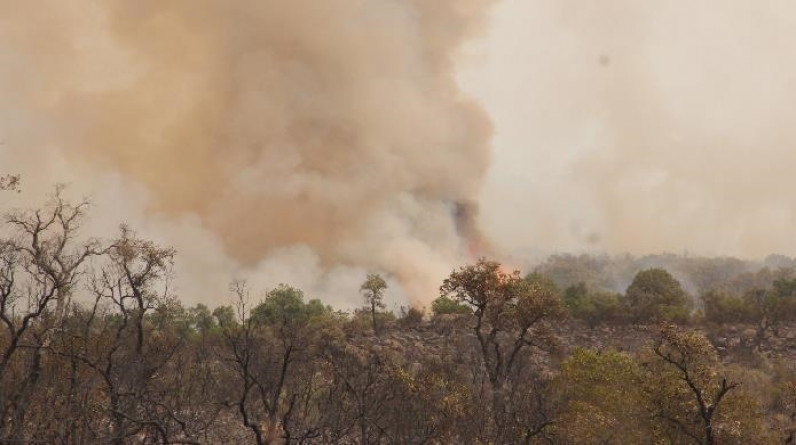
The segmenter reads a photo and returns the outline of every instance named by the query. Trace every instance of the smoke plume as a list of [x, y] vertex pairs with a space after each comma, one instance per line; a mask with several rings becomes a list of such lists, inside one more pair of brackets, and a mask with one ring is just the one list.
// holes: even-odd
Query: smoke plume
[[[462, 233], [458, 203], [473, 201], [483, 181], [489, 159], [490, 124], [483, 111], [460, 92], [454, 79], [454, 59], [461, 44], [481, 32], [490, 0], [290, 0], [142, 0], [0, 1], [0, 133], [6, 143], [0, 149], [3, 170], [22, 173], [27, 185], [68, 181], [96, 196], [104, 219], [131, 218], [183, 252], [179, 260], [192, 264], [193, 276], [219, 279], [220, 271], [244, 269], [264, 274], [284, 273], [279, 282], [298, 275], [315, 284], [349, 272], [382, 271], [400, 282], [411, 299], [428, 300], [440, 279], [466, 251], [477, 231], [472, 221]], [[280, 270], [280, 258], [307, 271]], [[191, 292], [208, 292], [195, 286]]]
[[796, 255], [796, 198], [796, 178], [791, 171], [796, 163], [796, 130], [793, 124], [796, 69], [796, 4], [790, 1], [749, 2], [744, 0], [652, 1], [504, 0], [496, 11], [488, 49], [490, 71], [470, 74], [469, 86], [486, 99], [485, 104], [496, 124], [494, 169], [502, 174], [488, 185], [482, 201], [485, 226], [498, 245], [573, 251], [594, 250], [645, 254], [663, 251], [762, 258], [772, 252]]

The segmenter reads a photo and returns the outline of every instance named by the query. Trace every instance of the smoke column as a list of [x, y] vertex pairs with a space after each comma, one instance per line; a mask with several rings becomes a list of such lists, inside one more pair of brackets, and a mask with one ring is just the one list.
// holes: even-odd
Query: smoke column
[[476, 198], [488, 167], [491, 126], [483, 111], [460, 92], [454, 79], [454, 58], [462, 44], [482, 31], [490, 0], [289, 0], [110, 0], [42, 1], [0, 0], [0, 135], [5, 139], [0, 154], [2, 168], [21, 173], [27, 185], [68, 180], [120, 210], [102, 217], [112, 219], [123, 215], [158, 229], [165, 243], [176, 243], [183, 256], [225, 254], [227, 258], [193, 267], [195, 275], [216, 277], [216, 268], [279, 271], [280, 256], [308, 258], [319, 274], [341, 268], [383, 271], [400, 282], [411, 299], [427, 301], [442, 278], [472, 244], [461, 235], [477, 236], [474, 222], [459, 222], [461, 204]]

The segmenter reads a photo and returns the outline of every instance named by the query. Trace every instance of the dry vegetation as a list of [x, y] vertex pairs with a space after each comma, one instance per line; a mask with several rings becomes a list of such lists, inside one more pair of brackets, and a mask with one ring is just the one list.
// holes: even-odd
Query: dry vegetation
[[[84, 240], [78, 230], [87, 210], [86, 203], [72, 204], [57, 195], [47, 206], [6, 216], [0, 248], [0, 437], [1, 443], [258, 443], [416, 444], [425, 443], [538, 443], [573, 444], [680, 443], [712, 444], [791, 443], [796, 433], [796, 378], [792, 340], [796, 335], [796, 279], [788, 259], [771, 258], [779, 267], [766, 268], [730, 259], [553, 257], [527, 276], [502, 271], [498, 263], [485, 260], [458, 268], [444, 281], [428, 315], [414, 308], [397, 315], [384, 311], [382, 301], [386, 284], [378, 275], [369, 275], [362, 286], [364, 307], [353, 314], [339, 313], [286, 284], [268, 292], [263, 300], [254, 302], [245, 282], [231, 284], [236, 306], [184, 307], [168, 290], [175, 252], [139, 238], [124, 226], [115, 241]], [[632, 279], [622, 293], [610, 290], [627, 275]], [[687, 292], [667, 268], [696, 286]]]

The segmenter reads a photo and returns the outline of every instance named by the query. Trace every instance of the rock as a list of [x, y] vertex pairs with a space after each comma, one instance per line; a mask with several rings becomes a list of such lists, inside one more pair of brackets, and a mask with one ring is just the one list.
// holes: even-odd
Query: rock
[[774, 349], [784, 349], [786, 345], [787, 340], [785, 338], [773, 336], [767, 340], [770, 346]]
[[751, 328], [746, 328], [741, 334], [741, 339], [744, 343], [753, 342], [755, 339], [757, 335], [757, 331], [755, 329]]

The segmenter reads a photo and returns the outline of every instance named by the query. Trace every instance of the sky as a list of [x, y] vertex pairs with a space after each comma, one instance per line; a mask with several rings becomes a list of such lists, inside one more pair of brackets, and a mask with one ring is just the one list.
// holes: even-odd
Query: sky
[[557, 251], [592, 251], [644, 253], [670, 252], [759, 257], [772, 252], [796, 255], [794, 177], [789, 171], [796, 163], [796, 130], [793, 125], [796, 72], [796, 5], [786, 1], [635, 1], [504, 0], [494, 9], [487, 39], [467, 48], [460, 73], [461, 84], [484, 104], [495, 125], [493, 162], [481, 200], [483, 220], [488, 233], [505, 249], [521, 254]]

